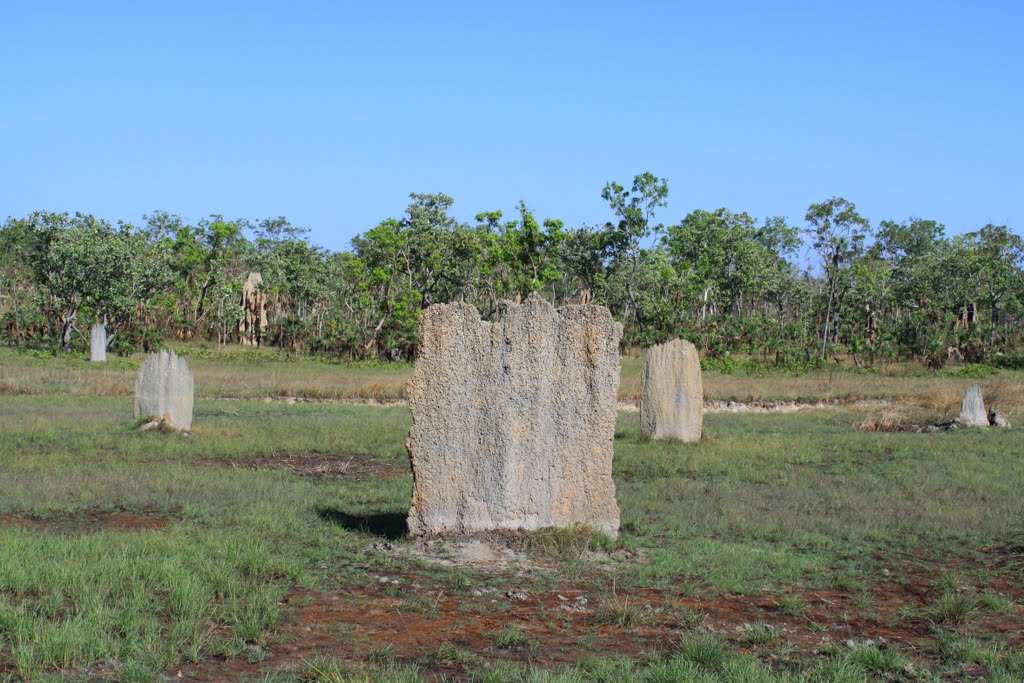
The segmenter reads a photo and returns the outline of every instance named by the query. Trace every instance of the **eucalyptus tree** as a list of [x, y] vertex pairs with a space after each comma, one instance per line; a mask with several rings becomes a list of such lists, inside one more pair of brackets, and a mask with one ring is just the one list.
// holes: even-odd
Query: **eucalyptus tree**
[[[928, 354], [929, 342], [937, 337], [936, 326], [950, 309], [950, 303], [943, 294], [953, 291], [954, 283], [944, 281], [951, 273], [940, 266], [940, 251], [943, 246], [944, 226], [936, 221], [918, 218], [912, 218], [902, 222], [887, 220], [880, 223], [876, 232], [875, 241], [868, 253], [888, 267], [891, 286], [877, 303], [879, 319], [890, 328], [896, 347], [891, 353], [908, 352], [912, 354]], [[881, 332], [886, 338], [890, 332], [887, 328]]]
[[831, 326], [834, 336], [838, 339], [840, 319], [840, 304], [846, 288], [850, 285], [848, 277], [852, 261], [863, 253], [871, 230], [869, 222], [858, 213], [854, 204], [843, 198], [833, 196], [822, 203], [809, 205], [805, 218], [809, 226], [807, 233], [813, 249], [819, 257], [827, 291], [827, 303], [821, 347], [821, 358], [825, 358]]
[[9, 218], [0, 228], [0, 332], [16, 344], [20, 344], [29, 333], [25, 328], [32, 311], [31, 302], [35, 288], [30, 262], [31, 250], [36, 246], [31, 222], [25, 219]]
[[561, 245], [565, 238], [562, 221], [555, 219], [545, 219], [542, 225], [522, 200], [518, 204], [519, 220], [507, 222], [503, 227], [498, 244], [500, 254], [506, 265], [505, 271], [509, 280], [505, 289], [512, 296], [519, 300], [534, 292], [542, 290], [559, 280], [558, 259]]
[[145, 299], [164, 284], [166, 261], [142, 231], [136, 231], [132, 225], [122, 222], [115, 226], [104, 220], [80, 213], [73, 215], [38, 212], [28, 218], [35, 235], [35, 244], [31, 251], [31, 261], [36, 281], [49, 295], [60, 326], [59, 345], [64, 350], [70, 350], [73, 332], [80, 314], [88, 313], [97, 321], [105, 322], [111, 331], [108, 340], [108, 345], [130, 321], [139, 301]]
[[352, 242], [354, 258], [344, 260], [344, 279], [348, 289], [343, 303], [357, 323], [361, 337], [359, 355], [365, 357], [378, 346], [383, 336], [385, 344], [414, 341], [423, 295], [415, 286], [415, 280], [410, 262], [410, 234], [397, 219], [386, 219], [370, 230], [354, 238]]
[[410, 202], [403, 217], [398, 221], [398, 227], [406, 235], [404, 253], [409, 286], [419, 293], [422, 308], [444, 301], [446, 292], [450, 290], [455, 271], [461, 264], [457, 263], [452, 246], [452, 235], [460, 227], [458, 221], [448, 213], [454, 203], [453, 198], [443, 193], [432, 194], [410, 193]]
[[277, 343], [283, 347], [287, 341], [294, 347], [301, 341], [322, 334], [324, 310], [331, 273], [327, 251], [308, 242], [308, 229], [293, 225], [284, 217], [263, 219], [254, 228], [254, 250], [250, 260], [252, 267], [260, 272], [262, 279], [261, 289], [272, 305], [268, 306], [273, 317], [268, 324], [276, 330]]
[[562, 302], [572, 298], [587, 302], [594, 300], [599, 294], [598, 290], [603, 280], [604, 270], [602, 262], [601, 243], [601, 236], [586, 225], [566, 231], [559, 252], [558, 270], [561, 275]]
[[657, 209], [667, 206], [668, 188], [667, 181], [647, 172], [635, 176], [630, 190], [615, 182], [608, 182], [602, 192], [602, 198], [607, 201], [618, 222], [607, 224], [603, 233], [603, 248], [611, 270], [619, 270], [626, 266], [625, 290], [627, 301], [622, 317], [627, 320], [632, 314], [642, 331], [645, 326], [645, 320], [638, 304], [635, 283], [645, 241], [662, 231], [663, 225], [653, 223]]
[[687, 273], [696, 290], [694, 294], [701, 303], [700, 321], [704, 321], [708, 316], [726, 312], [740, 314], [744, 296], [750, 301], [767, 287], [773, 256], [759, 238], [755, 220], [745, 212], [736, 214], [721, 208], [711, 212], [700, 210], [690, 213], [677, 225], [668, 227], [662, 241], [671, 256], [674, 266], [682, 273]]
[[214, 214], [195, 225], [180, 222], [173, 225], [174, 236], [172, 265], [175, 275], [175, 284], [178, 294], [179, 318], [176, 323], [186, 337], [198, 332], [212, 311], [216, 318], [227, 314], [223, 305], [234, 292], [230, 284], [239, 281], [247, 267], [246, 259], [252, 248], [243, 231], [249, 224], [243, 220], [226, 221], [222, 215]]
[[999, 226], [988, 224], [979, 230], [966, 236], [973, 245], [979, 257], [977, 261], [984, 282], [982, 296], [988, 305], [989, 313], [989, 349], [995, 349], [997, 342], [997, 327], [1001, 320], [1007, 329], [1009, 322], [1008, 316], [1011, 308], [1019, 308], [1024, 290], [1024, 239], [1013, 233], [1004, 225]]

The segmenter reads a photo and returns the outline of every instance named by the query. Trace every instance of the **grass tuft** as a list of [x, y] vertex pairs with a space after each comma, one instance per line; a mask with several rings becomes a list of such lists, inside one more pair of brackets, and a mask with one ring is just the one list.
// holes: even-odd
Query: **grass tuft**
[[646, 610], [633, 603], [626, 597], [614, 596], [610, 599], [605, 601], [594, 610], [594, 623], [601, 625], [611, 625], [620, 628], [631, 628], [645, 624], [650, 621], [650, 613]]
[[529, 647], [531, 642], [524, 627], [517, 624], [505, 624], [492, 639], [492, 645], [497, 649], [525, 649]]
[[965, 624], [978, 612], [980, 603], [978, 597], [971, 592], [963, 591], [950, 591], [942, 594], [933, 606], [932, 615], [938, 623], [953, 626], [961, 626]]
[[608, 535], [586, 524], [578, 523], [565, 528], [551, 527], [538, 530], [525, 535], [524, 548], [528, 555], [537, 560], [558, 561], [581, 561], [589, 550], [614, 548], [614, 542]]

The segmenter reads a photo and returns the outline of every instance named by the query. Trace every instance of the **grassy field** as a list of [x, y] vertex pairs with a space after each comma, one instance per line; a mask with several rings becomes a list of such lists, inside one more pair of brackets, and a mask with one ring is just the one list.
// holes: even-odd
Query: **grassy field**
[[[902, 364], [882, 371], [822, 370], [793, 375], [779, 374], [752, 377], [742, 370], [730, 375], [713, 372], [704, 373], [705, 398], [724, 401], [795, 401], [809, 403], [828, 401], [885, 400], [947, 416], [956, 415], [965, 387], [980, 382], [988, 403], [1009, 414], [1024, 410], [1024, 372], [1003, 371], [989, 375], [986, 369], [955, 367], [940, 373], [927, 373], [917, 364]], [[373, 400], [384, 402], [401, 400], [412, 368], [409, 363], [340, 364], [270, 351], [238, 350], [219, 352], [197, 347], [180, 348], [196, 377], [196, 395], [203, 398], [257, 399], [290, 397], [323, 400]], [[132, 396], [135, 374], [144, 356], [116, 358], [105, 364], [83, 363], [84, 356], [58, 357], [20, 353], [0, 347], [0, 395]], [[639, 400], [642, 359], [632, 356], [623, 358], [619, 397], [621, 402], [636, 404]]]
[[[258, 354], [192, 355], [197, 391], [195, 430], [190, 436], [132, 430], [130, 393], [138, 358], [97, 367], [77, 358], [45, 358], [0, 349], [0, 676], [8, 680], [229, 681], [701, 681], [1024, 680], [1024, 454], [1018, 429], [925, 434], [864, 432], [851, 427], [879, 410], [858, 405], [780, 414], [708, 414], [702, 443], [690, 446], [643, 439], [636, 413], [620, 412], [614, 465], [623, 531], [615, 542], [581, 528], [525, 538], [517, 561], [508, 565], [440, 562], [405, 536], [401, 527], [412, 487], [404, 443], [411, 420], [406, 407], [263, 400], [269, 396], [400, 399], [409, 366], [346, 366]], [[905, 371], [886, 375], [856, 372], [761, 377], [705, 375], [709, 396], [726, 400], [887, 399], [894, 409], [946, 415], [966, 384], [977, 380], [1010, 416], [1024, 402], [1022, 374], [1005, 372], [978, 380], [951, 373], [916, 378]], [[634, 396], [639, 362], [624, 360], [622, 399]]]

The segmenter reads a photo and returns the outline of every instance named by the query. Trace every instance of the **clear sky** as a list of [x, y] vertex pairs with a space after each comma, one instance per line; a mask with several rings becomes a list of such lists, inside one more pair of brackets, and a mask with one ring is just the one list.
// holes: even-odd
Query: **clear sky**
[[443, 192], [455, 197], [455, 216], [468, 222], [477, 212], [500, 209], [509, 215], [521, 198], [541, 217], [562, 218], [568, 226], [602, 223], [611, 217], [599, 194], [606, 180], [628, 181], [646, 169], [669, 180], [670, 202], [658, 219], [674, 224], [692, 209], [725, 207], [760, 217], [782, 214], [801, 227], [807, 205], [837, 194], [850, 200], [873, 222], [917, 216], [942, 221], [950, 234], [970, 231], [992, 221], [1024, 232], [1024, 4], [1017, 2], [513, 2], [363, 2], [5, 2], [0, 10], [0, 219], [36, 210], [76, 211], [135, 221], [159, 208], [196, 220], [212, 213], [255, 219], [282, 215], [311, 230], [314, 243], [344, 250], [352, 236], [404, 211], [409, 192]]

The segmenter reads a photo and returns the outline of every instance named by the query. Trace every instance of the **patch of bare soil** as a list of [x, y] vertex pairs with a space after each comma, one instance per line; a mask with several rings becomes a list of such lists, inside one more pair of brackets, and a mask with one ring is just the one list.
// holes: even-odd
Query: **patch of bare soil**
[[[389, 657], [422, 665], [429, 680], [469, 680], [467, 670], [506, 660], [545, 668], [573, 662], [583, 655], [620, 655], [638, 659], [672, 651], [682, 634], [698, 631], [714, 632], [729, 640], [736, 649], [787, 666], [806, 664], [823, 653], [869, 642], [884, 647], [894, 646], [922, 661], [937, 660], [932, 607], [940, 592], [936, 584], [942, 574], [979, 569], [978, 559], [954, 558], [941, 564], [907, 558], [891, 562], [883, 575], [860, 590], [794, 588], [785, 592], [743, 596], [709, 591], [696, 596], [681, 588], [616, 590], [609, 577], [595, 575], [536, 591], [522, 574], [479, 575], [480, 586], [452, 588], [413, 570], [368, 568], [365, 582], [332, 590], [294, 589], [286, 599], [288, 619], [258, 663], [243, 658], [210, 660], [182, 667], [171, 674], [187, 681], [230, 681], [304, 670], [304, 662], [321, 653], [352, 663], [366, 662], [386, 650]], [[980, 614], [972, 619], [971, 632], [985, 634], [1015, 648], [1024, 642], [1024, 609], [1019, 604], [1022, 584], [1013, 578], [1003, 589], [1019, 601], [1013, 614]], [[513, 647], [500, 647], [496, 635], [509, 624], [521, 628], [525, 637]], [[451, 661], [454, 647], [462, 661]], [[630, 623], [621, 626], [620, 616], [627, 615]], [[764, 628], [772, 633], [765, 643]]]
[[[745, 401], [707, 399], [704, 403], [704, 412], [717, 413], [721, 412], [738, 413], [790, 413], [808, 409], [857, 408], [867, 409], [884, 407], [892, 403], [885, 399], [865, 399], [833, 398], [814, 401], [759, 400]], [[371, 398], [334, 398], [280, 396], [263, 398], [264, 402], [282, 402], [288, 405], [295, 405], [303, 403], [324, 403], [381, 407], [408, 406], [408, 400], [401, 398], [380, 400]], [[617, 410], [624, 412], [639, 412], [639, 404], [635, 401], [618, 401]], [[236, 400], [225, 398], [218, 400]]]
[[991, 565], [995, 568], [1015, 568], [1024, 572], [1024, 534], [1021, 534], [1005, 542], [982, 548], [981, 550], [986, 553], [991, 557]]
[[836, 398], [814, 401], [773, 401], [769, 400], [744, 402], [713, 400], [705, 401], [705, 412], [754, 413], [791, 413], [809, 409], [850, 408], [876, 408], [888, 405], [889, 401], [882, 399], [847, 399]]
[[140, 531], [162, 529], [172, 522], [173, 518], [165, 512], [149, 511], [134, 512], [122, 510], [87, 510], [80, 513], [64, 513], [49, 517], [39, 517], [12, 513], [0, 515], [0, 524], [11, 525], [43, 533], [62, 534], [68, 535], [90, 533], [105, 530], [132, 531]]
[[233, 459], [209, 459], [202, 462], [220, 466], [241, 468], [253, 470], [274, 470], [291, 472], [298, 475], [319, 478], [362, 480], [377, 478], [388, 478], [409, 473], [410, 469], [407, 463], [393, 460], [386, 460], [370, 454], [331, 454], [311, 451], [298, 454], [291, 453], [260, 457]]
[[[731, 401], [708, 399], [704, 401], [704, 412], [709, 413], [754, 413], [758, 414], [777, 413], [792, 413], [804, 410], [814, 410], [844, 408], [877, 408], [889, 405], [889, 401], [882, 399], [844, 399], [837, 398], [814, 401], [779, 401], [773, 400]], [[620, 402], [616, 405], [618, 410], [624, 412], [639, 412], [639, 405], [634, 402]]]

